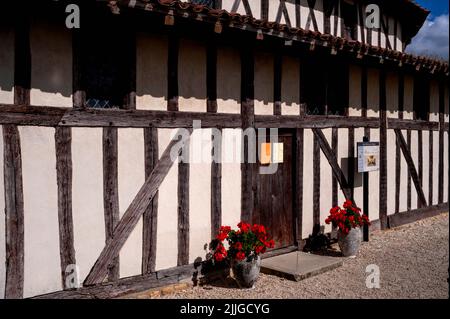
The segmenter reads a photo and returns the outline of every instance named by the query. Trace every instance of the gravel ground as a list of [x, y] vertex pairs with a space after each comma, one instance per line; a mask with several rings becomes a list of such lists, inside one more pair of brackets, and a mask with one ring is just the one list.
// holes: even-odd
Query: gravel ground
[[[369, 243], [362, 244], [359, 256], [355, 259], [346, 259], [342, 267], [314, 277], [299, 282], [295, 282], [269, 275], [261, 274], [254, 289], [244, 290], [235, 288], [233, 284], [219, 283], [212, 285], [194, 288], [163, 296], [162, 298], [215, 298], [219, 299], [260, 298], [389, 298], [448, 298], [449, 236], [449, 214], [445, 214], [383, 232], [374, 232]], [[368, 289], [365, 284], [366, 278], [366, 265], [375, 264], [380, 267], [380, 289]]]

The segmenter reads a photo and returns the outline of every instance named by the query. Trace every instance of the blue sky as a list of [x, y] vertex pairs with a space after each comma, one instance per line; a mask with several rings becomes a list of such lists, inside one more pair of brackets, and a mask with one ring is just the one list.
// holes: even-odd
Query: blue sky
[[448, 0], [416, 0], [417, 3], [431, 11], [430, 15], [417, 35], [412, 39], [412, 43], [408, 46], [406, 50], [408, 53], [446, 60], [449, 61], [449, 5]]
[[446, 0], [416, 0], [417, 3], [431, 11], [431, 12], [430, 16], [435, 17], [444, 14], [448, 14], [449, 10], [449, 2]]

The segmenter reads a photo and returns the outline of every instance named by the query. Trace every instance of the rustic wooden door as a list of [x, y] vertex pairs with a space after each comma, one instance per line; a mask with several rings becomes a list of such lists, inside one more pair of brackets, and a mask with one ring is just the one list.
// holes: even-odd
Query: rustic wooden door
[[253, 216], [253, 222], [265, 225], [275, 241], [275, 248], [281, 248], [291, 246], [295, 244], [293, 211], [294, 175], [293, 154], [295, 154], [293, 148], [293, 133], [289, 131], [280, 131], [278, 137], [278, 143], [283, 143], [283, 162], [278, 164], [278, 170], [273, 174], [260, 174], [258, 169], [262, 166], [259, 161], [254, 165], [254, 170], [255, 202]]

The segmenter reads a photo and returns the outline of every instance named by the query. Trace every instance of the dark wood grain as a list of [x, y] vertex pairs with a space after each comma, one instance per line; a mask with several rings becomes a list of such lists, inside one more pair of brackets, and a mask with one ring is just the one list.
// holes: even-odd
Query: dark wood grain
[[[158, 208], [158, 191], [156, 193], [143, 215], [143, 235], [142, 258], [142, 274], [147, 274], [155, 272], [157, 245], [157, 230]], [[158, 161], [159, 156], [158, 137], [158, 129], [154, 128], [144, 128], [144, 150], [145, 176], [146, 180], [149, 177], [155, 166]]]
[[74, 243], [73, 219], [72, 214], [72, 158], [71, 143], [72, 137], [71, 132], [71, 128], [57, 127], [55, 131], [56, 166], [58, 194], [58, 212], [59, 234], [60, 259], [62, 287], [66, 287], [66, 270], [69, 265], [75, 265], [76, 261]]
[[387, 221], [387, 175], [387, 108], [386, 85], [386, 72], [383, 68], [380, 72], [379, 86], [380, 106], [380, 156], [379, 179], [379, 216], [381, 229], [387, 229], [388, 226]]
[[[114, 230], [120, 218], [119, 205], [118, 180], [118, 128], [103, 128], [103, 185], [104, 207], [105, 237], [105, 241], [106, 243], [113, 238]], [[108, 280], [112, 281], [117, 280], [120, 276], [119, 266], [120, 264], [118, 255], [108, 267]]]
[[[214, 158], [221, 159], [222, 137], [222, 130], [218, 128], [218, 134], [212, 136], [212, 142], [213, 146], [212, 151], [213, 160], [211, 164], [211, 237], [215, 238], [221, 225], [222, 221], [222, 166], [221, 161], [215, 161]], [[218, 154], [214, 154], [214, 152], [218, 152]]]
[[[241, 107], [242, 127], [244, 130], [248, 128], [254, 128], [255, 124], [254, 105], [254, 71], [255, 65], [253, 48], [245, 45], [241, 50]], [[244, 139], [244, 161], [241, 165], [241, 214], [241, 220], [247, 222], [251, 222], [254, 206], [254, 195], [252, 171], [253, 171], [253, 164], [249, 162], [248, 147], [249, 143], [248, 139]]]
[[189, 218], [189, 189], [190, 177], [189, 150], [189, 144], [186, 144], [184, 147], [180, 156], [180, 160], [178, 164], [178, 246], [177, 265], [180, 266], [185, 265], [189, 263], [189, 241], [190, 237], [189, 231], [190, 227]]
[[19, 132], [17, 127], [13, 125], [3, 125], [4, 171], [5, 211], [6, 256], [5, 299], [15, 299], [23, 297], [24, 281], [24, 204], [23, 195], [22, 172], [20, 137]]
[[304, 188], [303, 181], [304, 157], [304, 129], [297, 129], [296, 131], [295, 160], [296, 165], [295, 170], [296, 174], [295, 179], [295, 186], [296, 194], [294, 201], [294, 205], [296, 220], [296, 243], [298, 246], [302, 239], [303, 225], [303, 186]]

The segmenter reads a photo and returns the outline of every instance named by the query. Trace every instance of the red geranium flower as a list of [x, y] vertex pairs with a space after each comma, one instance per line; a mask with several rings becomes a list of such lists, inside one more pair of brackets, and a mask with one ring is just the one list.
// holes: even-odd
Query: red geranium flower
[[241, 231], [246, 233], [247, 232], [250, 230], [250, 224], [242, 222], [240, 222], [237, 226], [239, 227]]
[[246, 257], [244, 252], [241, 251], [236, 254], [236, 259], [239, 260], [244, 260]]
[[241, 242], [237, 242], [238, 243], [235, 243], [234, 247], [236, 248], [234, 249], [241, 250], [242, 250], [243, 246]]

